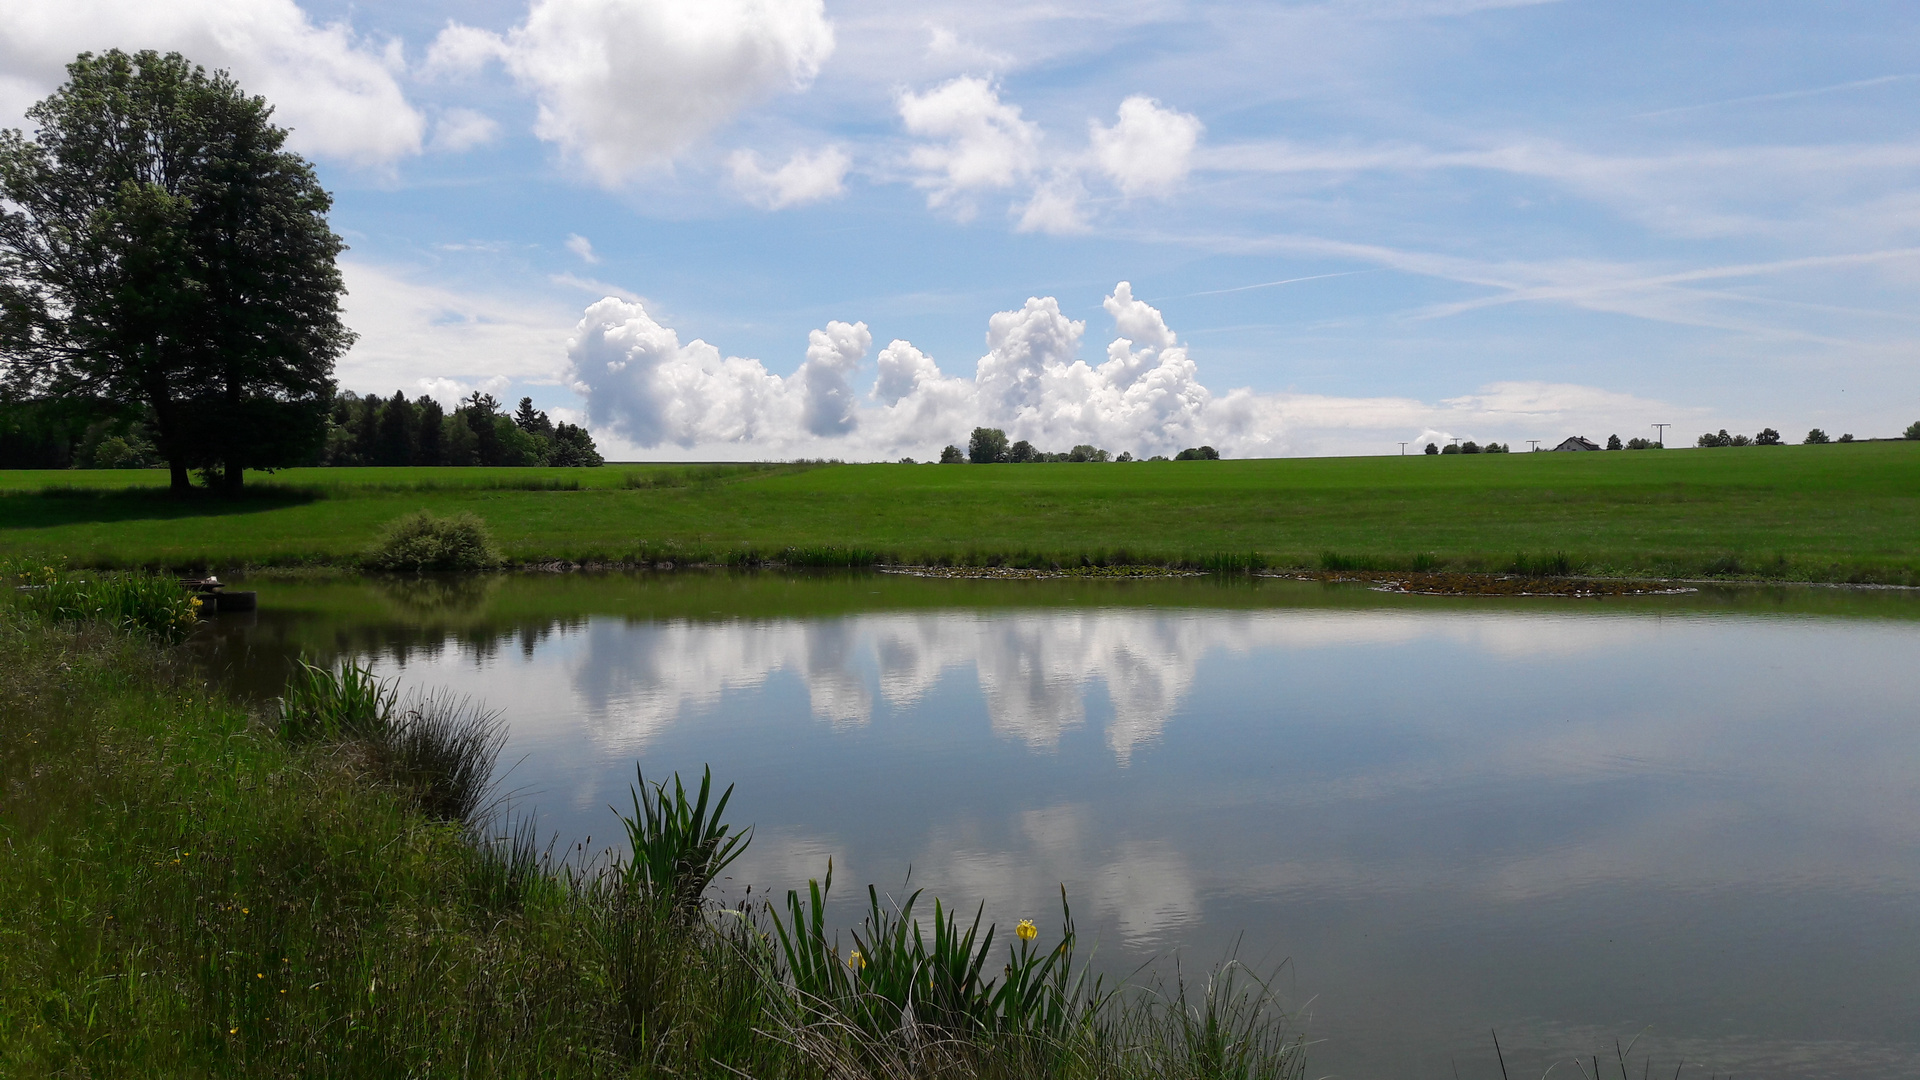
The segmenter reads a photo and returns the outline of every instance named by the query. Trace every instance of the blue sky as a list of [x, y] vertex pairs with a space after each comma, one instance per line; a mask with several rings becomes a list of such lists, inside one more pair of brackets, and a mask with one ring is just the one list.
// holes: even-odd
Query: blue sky
[[616, 457], [925, 457], [984, 422], [1054, 449], [1084, 441], [1144, 455], [1209, 440], [1238, 455], [1399, 452], [1399, 441], [1634, 436], [1665, 420], [1685, 439], [1710, 428], [1894, 435], [1920, 415], [1920, 9], [1888, 3], [1643, 3], [1369, 0], [1311, 3], [824, 3], [807, 0], [598, 0], [361, 6], [281, 0], [187, 0], [167, 5], [28, 0], [0, 31], [0, 107], [10, 117], [58, 83], [61, 63], [83, 48], [176, 48], [269, 96], [337, 199], [333, 225], [350, 242], [348, 320], [362, 339], [339, 369], [344, 388], [451, 397], [477, 386], [587, 420]]

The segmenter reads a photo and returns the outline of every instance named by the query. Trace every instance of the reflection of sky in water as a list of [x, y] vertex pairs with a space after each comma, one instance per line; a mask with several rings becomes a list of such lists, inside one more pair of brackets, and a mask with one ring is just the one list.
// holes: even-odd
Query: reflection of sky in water
[[1474, 1074], [1492, 1025], [1519, 1050], [1580, 1050], [1652, 1026], [1652, 1044], [1719, 1068], [1779, 1076], [1920, 1074], [1920, 903], [1920, 630], [1909, 624], [1806, 619], [1625, 616], [1568, 607], [1549, 613], [1372, 610], [935, 612], [798, 619], [637, 622], [591, 617], [533, 641], [412, 652], [404, 677], [481, 696], [512, 718], [511, 783], [563, 837], [610, 836], [637, 758], [654, 775], [712, 763], [722, 782], [738, 782], [735, 820], [763, 823], [735, 878], [782, 890], [834, 864], [843, 914], [852, 918], [865, 883], [914, 883], [1003, 920], [1056, 912], [1061, 881], [1113, 971], [1177, 948], [1189, 967], [1218, 959], [1240, 934], [1240, 955], [1265, 964], [1291, 956], [1284, 984], [1327, 1040], [1314, 1071], [1358, 1076]]

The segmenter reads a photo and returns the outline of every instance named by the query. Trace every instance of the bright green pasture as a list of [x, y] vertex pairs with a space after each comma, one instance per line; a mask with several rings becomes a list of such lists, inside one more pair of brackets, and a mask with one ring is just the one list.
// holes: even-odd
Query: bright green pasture
[[1824, 580], [1920, 581], [1920, 442], [1622, 452], [979, 466], [611, 466], [600, 469], [313, 469], [250, 479], [254, 492], [236, 503], [210, 497], [178, 500], [134, 487], [161, 483], [159, 472], [0, 472], [0, 553], [60, 553], [76, 564], [203, 566], [351, 563], [385, 522], [412, 510], [471, 511], [486, 519], [509, 556], [520, 561], [779, 558], [788, 549], [838, 549], [890, 561], [1205, 561], [1223, 555], [1257, 554], [1270, 565], [1314, 566], [1330, 551], [1361, 565], [1505, 569], [1517, 560], [1565, 551], [1577, 568], [1598, 572], [1711, 573]]

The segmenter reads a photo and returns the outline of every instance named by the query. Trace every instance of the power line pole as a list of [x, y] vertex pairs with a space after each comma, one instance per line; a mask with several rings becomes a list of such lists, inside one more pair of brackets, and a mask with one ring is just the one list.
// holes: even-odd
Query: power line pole
[[1406, 452], [1405, 448], [1408, 444], [1404, 441], [1399, 443], [1401, 450], [1401, 456], [1405, 456]]
[[1660, 424], [1651, 424], [1658, 430], [1657, 445], [1664, 449], [1664, 429], [1672, 424], [1658, 423]]
[[1537, 452], [1540, 440], [1536, 439], [1529, 439], [1530, 449], [1531, 452]]

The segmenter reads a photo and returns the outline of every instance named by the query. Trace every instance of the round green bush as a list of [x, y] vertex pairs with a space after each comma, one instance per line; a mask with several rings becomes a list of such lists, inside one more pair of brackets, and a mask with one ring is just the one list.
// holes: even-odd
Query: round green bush
[[504, 559], [493, 542], [484, 521], [474, 514], [465, 512], [444, 518], [423, 510], [392, 521], [365, 555], [365, 565], [374, 569], [393, 571], [453, 571], [486, 569], [500, 565]]

